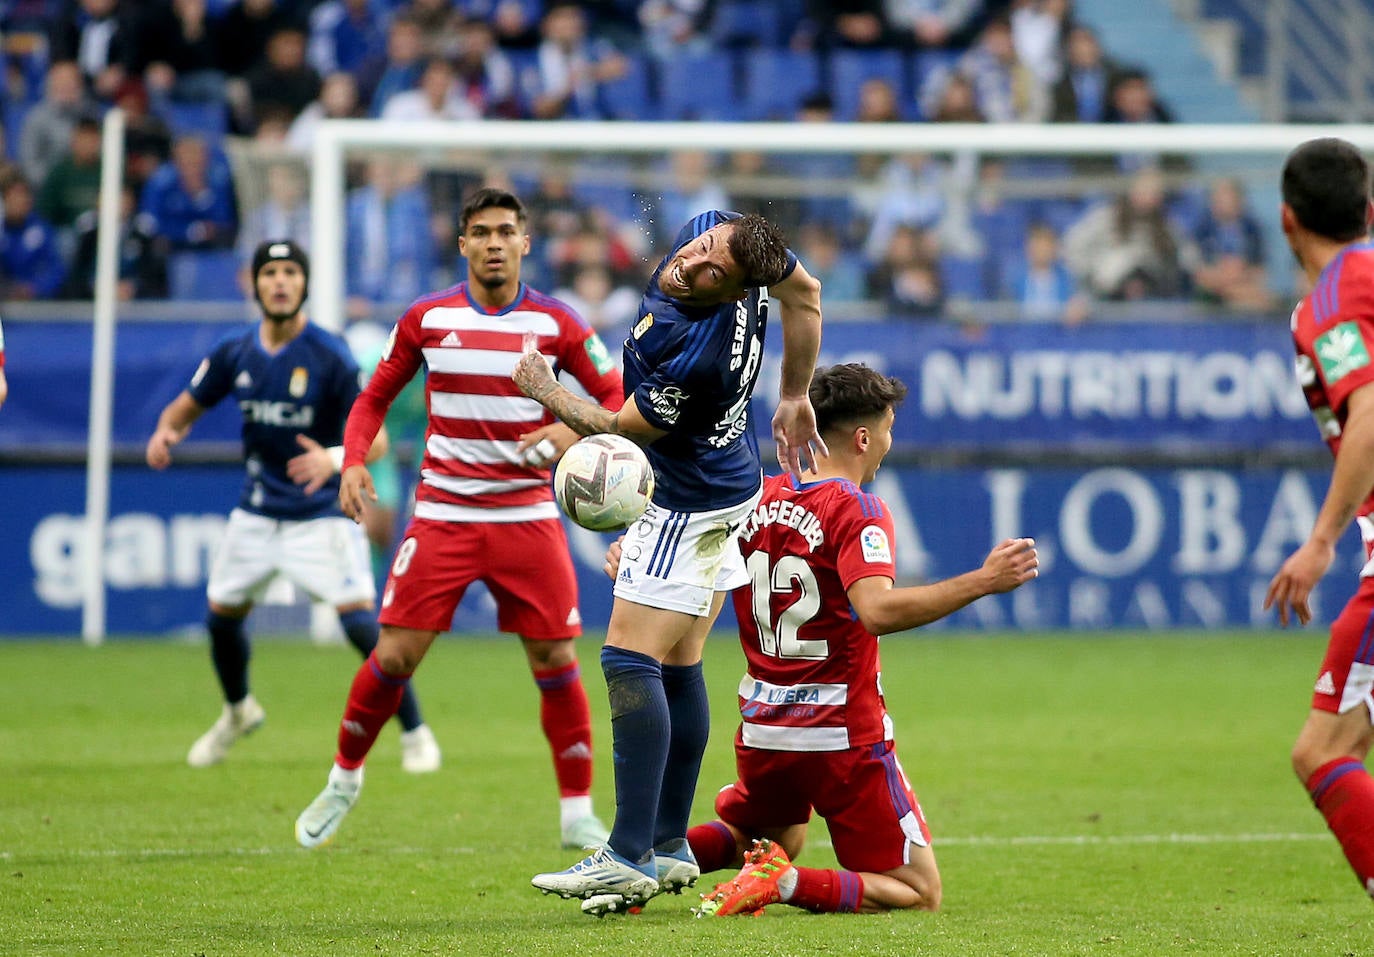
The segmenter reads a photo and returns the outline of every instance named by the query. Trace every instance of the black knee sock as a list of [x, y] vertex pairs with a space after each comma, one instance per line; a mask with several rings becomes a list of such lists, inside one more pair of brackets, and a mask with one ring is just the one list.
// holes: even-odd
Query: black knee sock
[[244, 619], [225, 616], [211, 611], [207, 614], [206, 625], [209, 632], [212, 661], [226, 700], [230, 705], [241, 701], [248, 695], [248, 666], [251, 650], [244, 626]]

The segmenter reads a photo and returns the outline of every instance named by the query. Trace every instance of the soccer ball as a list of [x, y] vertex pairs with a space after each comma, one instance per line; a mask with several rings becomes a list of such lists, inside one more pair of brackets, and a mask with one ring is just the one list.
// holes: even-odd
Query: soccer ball
[[647, 507], [654, 488], [654, 474], [644, 451], [629, 439], [611, 434], [598, 434], [582, 438], [566, 451], [556, 467], [553, 480], [554, 493], [563, 511], [578, 525], [593, 531], [611, 531], [623, 529], [640, 517]]

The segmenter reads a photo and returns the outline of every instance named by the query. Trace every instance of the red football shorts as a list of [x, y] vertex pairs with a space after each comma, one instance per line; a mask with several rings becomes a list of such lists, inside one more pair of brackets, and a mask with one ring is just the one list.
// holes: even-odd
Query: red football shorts
[[417, 518], [411, 521], [398, 548], [384, 589], [379, 620], [382, 625], [443, 632], [450, 628], [455, 610], [470, 583], [480, 581], [486, 585], [498, 606], [498, 628], [535, 640], [574, 638], [581, 634], [576, 579], [563, 527], [557, 519], [512, 523], [482, 523], [448, 522]]
[[1312, 704], [1313, 709], [1334, 713], [1344, 713], [1363, 703], [1367, 704], [1374, 721], [1374, 698], [1370, 695], [1374, 686], [1374, 578], [1361, 578], [1357, 591], [1331, 625], [1329, 641], [1313, 693]]
[[910, 862], [908, 842], [928, 847], [931, 837], [921, 809], [890, 742], [830, 752], [785, 752], [745, 747], [736, 735], [737, 781], [718, 792], [714, 810], [722, 820], [747, 834], [809, 822], [813, 809], [828, 825], [835, 854], [843, 869], [881, 874]]

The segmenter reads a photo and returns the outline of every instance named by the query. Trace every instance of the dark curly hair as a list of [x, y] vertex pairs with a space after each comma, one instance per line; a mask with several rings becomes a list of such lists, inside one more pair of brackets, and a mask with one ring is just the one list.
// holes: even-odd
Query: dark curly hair
[[781, 230], [767, 219], [756, 214], [747, 214], [728, 223], [733, 227], [726, 242], [729, 253], [744, 272], [743, 284], [747, 289], [771, 285], [783, 279], [787, 266], [787, 242]]
[[895, 377], [886, 376], [860, 363], [847, 363], [834, 365], [817, 370], [809, 387], [809, 397], [816, 415], [818, 432], [824, 434], [843, 426], [853, 427], [861, 421], [883, 413], [887, 409], [900, 403], [908, 393], [908, 387]]
[[1347, 141], [1336, 138], [1320, 138], [1305, 142], [1293, 150], [1285, 161], [1281, 179], [1282, 198], [1302, 226], [1319, 236], [1339, 242], [1346, 242], [1364, 237], [1369, 230], [1370, 174], [1369, 166], [1358, 149]]

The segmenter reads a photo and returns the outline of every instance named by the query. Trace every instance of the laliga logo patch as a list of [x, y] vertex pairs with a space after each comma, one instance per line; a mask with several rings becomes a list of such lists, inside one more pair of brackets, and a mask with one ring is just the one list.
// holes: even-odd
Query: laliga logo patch
[[861, 548], [864, 561], [868, 563], [892, 563], [891, 552], [887, 536], [884, 530], [878, 526], [870, 525], [861, 530]]
[[654, 318], [652, 313], [648, 313], [635, 325], [632, 331], [632, 338], [637, 339], [653, 325]]
[[305, 395], [308, 385], [308, 373], [306, 368], [302, 367], [297, 367], [293, 369], [288, 389], [290, 395], [295, 398], [300, 398]]

